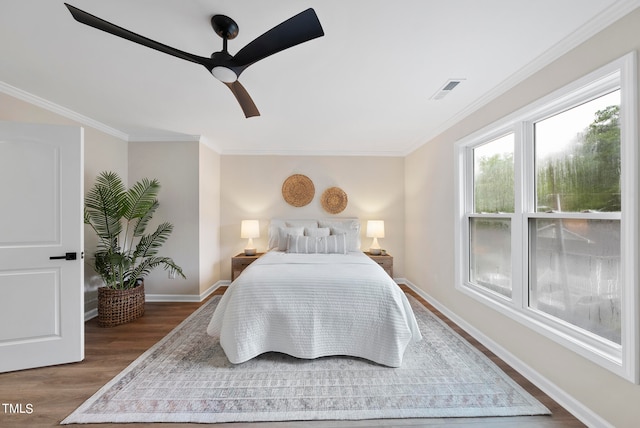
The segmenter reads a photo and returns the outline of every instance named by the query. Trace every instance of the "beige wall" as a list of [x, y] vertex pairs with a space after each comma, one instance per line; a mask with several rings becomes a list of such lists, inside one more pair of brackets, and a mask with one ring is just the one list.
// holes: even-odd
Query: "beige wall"
[[220, 278], [219, 232], [220, 212], [220, 155], [200, 142], [192, 141], [178, 141], [174, 142], [133, 142], [129, 144], [129, 186], [144, 177], [157, 179], [162, 186], [158, 198], [160, 205], [146, 231], [150, 233], [162, 222], [167, 221], [173, 224], [174, 230], [160, 252], [161, 256], [171, 257], [182, 268], [187, 279], [177, 278], [171, 279], [163, 268], [156, 269], [145, 279], [145, 291], [152, 299], [196, 299], [212, 287]]
[[160, 251], [159, 255], [173, 258], [174, 262], [182, 268], [187, 280], [180, 278], [170, 279], [167, 272], [163, 268], [158, 268], [145, 278], [145, 293], [157, 295], [196, 295], [200, 294], [199, 225], [199, 142], [134, 142], [129, 144], [129, 187], [142, 178], [158, 179], [161, 186], [158, 198], [160, 206], [146, 229], [149, 234], [161, 223], [167, 221], [173, 224], [174, 228], [171, 235]]
[[221, 175], [220, 170], [221, 156], [206, 145], [200, 144], [199, 149], [199, 223], [199, 248], [200, 276], [200, 293], [204, 292], [220, 279], [221, 264], [220, 247], [220, 184]]
[[[188, 279], [169, 279], [166, 271], [160, 269], [153, 272], [146, 282], [146, 290], [148, 295], [188, 296], [194, 300], [220, 279], [219, 229], [220, 213], [219, 207], [220, 193], [220, 155], [205, 145], [195, 141], [129, 143], [124, 140], [68, 118], [63, 115], [0, 92], [0, 120], [19, 122], [56, 124], [83, 127], [85, 131], [84, 186], [86, 192], [93, 186], [96, 176], [105, 170], [117, 172], [125, 183], [130, 185], [142, 177], [158, 178], [162, 186], [160, 197], [161, 205], [155, 217], [154, 229], [159, 222], [167, 220], [174, 224], [174, 232], [160, 254], [172, 257], [184, 269]], [[97, 245], [95, 235], [89, 227], [85, 225], [85, 312], [91, 311], [97, 307], [97, 288], [104, 284], [91, 268], [91, 257]]]
[[[381, 246], [394, 256], [394, 277], [404, 276], [404, 190], [403, 159], [398, 157], [356, 157], [306, 156], [239, 156], [223, 155], [221, 161], [221, 276], [225, 279], [231, 279], [230, 257], [244, 250], [246, 240], [240, 239], [240, 224], [243, 219], [260, 219], [261, 236], [253, 241], [259, 251], [265, 251], [267, 244], [267, 229], [270, 218], [309, 218], [358, 217], [366, 225], [366, 220], [380, 219], [385, 221], [385, 238], [380, 240]], [[284, 180], [292, 174], [304, 174], [314, 182], [315, 197], [306, 207], [293, 207], [284, 200], [281, 191]], [[348, 195], [348, 205], [344, 211], [336, 215], [328, 214], [322, 207], [320, 198], [324, 190], [332, 186], [340, 187]], [[362, 249], [366, 250], [371, 243], [372, 238], [366, 238], [363, 226], [362, 237]]]
[[405, 158], [406, 214], [405, 226], [407, 230], [405, 266], [406, 277], [453, 312], [552, 382], [612, 425], [618, 427], [633, 427], [640, 421], [640, 387], [622, 379], [459, 292], [454, 287], [454, 197], [453, 154], [455, 141], [505, 116], [523, 106], [633, 50], [640, 50], [640, 8], [583, 44], [426, 144]]
[[[126, 183], [128, 166], [127, 142], [114, 136], [87, 126], [51, 111], [0, 92], [0, 120], [19, 122], [54, 124], [84, 127], [84, 184], [85, 192], [92, 186], [96, 176], [103, 170], [110, 170], [118, 173]], [[85, 312], [97, 308], [97, 288], [102, 285], [102, 281], [95, 273], [91, 267], [91, 255], [95, 250], [98, 241], [89, 226], [85, 226]]]

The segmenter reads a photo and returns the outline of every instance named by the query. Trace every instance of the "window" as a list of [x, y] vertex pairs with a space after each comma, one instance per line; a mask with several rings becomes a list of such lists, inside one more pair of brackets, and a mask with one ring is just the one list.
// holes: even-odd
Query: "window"
[[560, 319], [616, 344], [621, 344], [620, 233], [620, 174], [621, 170], [619, 113], [620, 109], [620, 89], [608, 93], [533, 124], [536, 201], [535, 212], [544, 214], [529, 217], [529, 235], [530, 307]]
[[473, 148], [473, 214], [469, 221], [470, 270], [470, 282], [506, 297], [512, 297], [511, 260], [511, 215], [514, 211], [514, 133], [503, 136]]
[[630, 380], [639, 382], [636, 349], [638, 330], [635, 320], [639, 315], [637, 281], [638, 213], [634, 195], [638, 194], [635, 66], [635, 54], [629, 55], [457, 143], [458, 214], [459, 224], [456, 235], [456, 286], [466, 293]]

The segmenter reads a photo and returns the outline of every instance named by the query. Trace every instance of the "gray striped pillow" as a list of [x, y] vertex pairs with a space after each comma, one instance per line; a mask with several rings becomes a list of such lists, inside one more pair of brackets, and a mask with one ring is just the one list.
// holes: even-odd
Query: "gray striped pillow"
[[320, 237], [304, 236], [299, 236], [289, 235], [288, 240], [287, 253], [301, 253], [310, 254], [314, 253], [333, 254], [347, 254], [346, 233], [333, 235]]

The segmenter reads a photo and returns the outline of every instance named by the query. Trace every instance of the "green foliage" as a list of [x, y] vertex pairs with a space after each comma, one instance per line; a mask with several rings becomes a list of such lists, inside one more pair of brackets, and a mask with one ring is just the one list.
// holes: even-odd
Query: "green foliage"
[[503, 212], [514, 212], [514, 166], [512, 153], [504, 154], [497, 154], [490, 157], [484, 157], [479, 160], [479, 173], [476, 177], [474, 193], [475, 197], [475, 211], [480, 212], [494, 213]]
[[[577, 141], [569, 150], [546, 159], [536, 166], [536, 187], [538, 207], [542, 210], [552, 210], [569, 212], [594, 211], [616, 212], [621, 210], [620, 185], [621, 162], [620, 145], [619, 106], [613, 105], [595, 113], [594, 121], [581, 133], [577, 135]], [[512, 154], [497, 154], [479, 159], [474, 182], [474, 200], [476, 212], [514, 212], [514, 167]]]
[[621, 170], [620, 149], [619, 106], [613, 105], [595, 113], [595, 119], [579, 137], [577, 142], [570, 151], [549, 159], [542, 165], [538, 167], [537, 188], [539, 204], [545, 205], [555, 210], [577, 212], [590, 210], [612, 212], [621, 211], [620, 186], [620, 174]]
[[111, 172], [102, 172], [97, 178], [94, 186], [85, 197], [84, 222], [92, 227], [99, 239], [98, 249], [94, 255], [94, 268], [104, 281], [107, 287], [118, 289], [126, 289], [135, 287], [138, 278], [143, 278], [155, 268], [161, 266], [172, 274], [177, 274], [186, 279], [181, 269], [171, 258], [159, 256], [158, 252], [173, 231], [173, 226], [167, 222], [160, 224], [152, 234], [145, 234], [146, 228], [158, 206], [157, 195], [161, 186], [157, 180], [142, 179], [127, 191], [118, 174]]

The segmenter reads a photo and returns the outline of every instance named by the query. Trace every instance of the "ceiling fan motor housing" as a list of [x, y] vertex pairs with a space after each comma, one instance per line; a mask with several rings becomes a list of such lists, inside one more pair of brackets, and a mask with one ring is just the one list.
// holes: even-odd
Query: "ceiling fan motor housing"
[[[225, 50], [219, 52], [215, 52], [211, 55], [212, 63], [215, 64], [212, 68], [207, 67], [214, 77], [219, 80], [225, 83], [232, 83], [236, 81], [238, 77], [237, 73], [232, 69], [230, 67], [232, 63], [232, 56]], [[226, 66], [227, 63], [230, 66]]]

